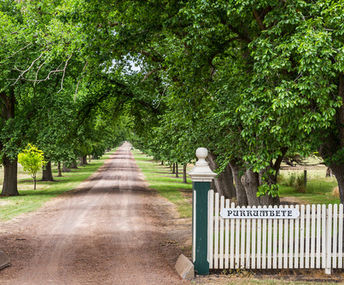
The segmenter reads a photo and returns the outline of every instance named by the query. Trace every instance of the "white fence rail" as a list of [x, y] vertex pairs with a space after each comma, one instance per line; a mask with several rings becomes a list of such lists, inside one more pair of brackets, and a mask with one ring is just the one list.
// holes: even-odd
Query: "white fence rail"
[[[208, 259], [210, 269], [234, 269], [238, 268], [253, 269], [312, 268], [323, 268], [327, 274], [331, 273], [331, 268], [343, 268], [343, 205], [299, 205], [282, 207], [287, 209], [296, 208], [301, 213], [297, 219], [225, 219], [220, 216], [222, 208], [234, 208], [235, 204], [211, 190], [208, 193]], [[258, 208], [273, 208], [272, 206]]]

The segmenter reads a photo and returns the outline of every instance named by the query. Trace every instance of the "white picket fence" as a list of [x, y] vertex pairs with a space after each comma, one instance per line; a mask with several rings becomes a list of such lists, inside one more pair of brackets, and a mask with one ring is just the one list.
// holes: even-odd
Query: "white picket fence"
[[[343, 268], [343, 205], [306, 205], [286, 206], [282, 208], [297, 208], [301, 215], [295, 219], [223, 219], [220, 215], [222, 208], [234, 208], [235, 204], [211, 190], [208, 193], [208, 259], [210, 269], [234, 269], [238, 268], [251, 269], [316, 268], [323, 268], [327, 274], [331, 274], [331, 268]], [[259, 208], [273, 208], [264, 206]]]

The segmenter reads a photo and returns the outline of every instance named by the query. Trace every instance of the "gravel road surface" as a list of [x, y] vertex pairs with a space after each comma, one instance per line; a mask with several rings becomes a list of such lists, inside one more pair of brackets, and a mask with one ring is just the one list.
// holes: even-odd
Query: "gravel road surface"
[[130, 143], [124, 143], [106, 162], [102, 168], [76, 190], [52, 200], [39, 210], [19, 217], [10, 221], [0, 223], [0, 248], [8, 254], [12, 262], [12, 266], [0, 271], [0, 284], [43, 284], [134, 284], [138, 285], [189, 284], [181, 280], [173, 268], [173, 262], [179, 255], [178, 249], [165, 246], [168, 239], [168, 233], [164, 232], [163, 221], [164, 217], [157, 212], [159, 207], [151, 205], [155, 199], [160, 199], [154, 191], [148, 189], [141, 173], [136, 164], [130, 151]]

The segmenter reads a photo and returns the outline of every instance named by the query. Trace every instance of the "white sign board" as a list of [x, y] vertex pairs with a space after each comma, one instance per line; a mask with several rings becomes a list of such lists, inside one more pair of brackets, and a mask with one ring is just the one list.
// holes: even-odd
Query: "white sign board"
[[298, 218], [300, 214], [298, 210], [293, 208], [287, 209], [289, 208], [224, 208], [221, 212], [221, 218], [238, 219], [294, 219]]

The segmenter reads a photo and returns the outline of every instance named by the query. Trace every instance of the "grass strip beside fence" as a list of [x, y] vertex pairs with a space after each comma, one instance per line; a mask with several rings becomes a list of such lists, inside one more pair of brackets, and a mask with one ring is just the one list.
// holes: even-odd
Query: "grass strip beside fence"
[[187, 184], [182, 183], [182, 178], [176, 178], [174, 174], [171, 174], [169, 167], [161, 165], [150, 157], [144, 154], [137, 150], [133, 150], [133, 154], [137, 164], [143, 173], [147, 182], [149, 183], [149, 187], [156, 190], [159, 194], [167, 199], [176, 205], [179, 214], [181, 218], [187, 218], [192, 216], [192, 206], [191, 202], [192, 188], [193, 187], [189, 179]]

